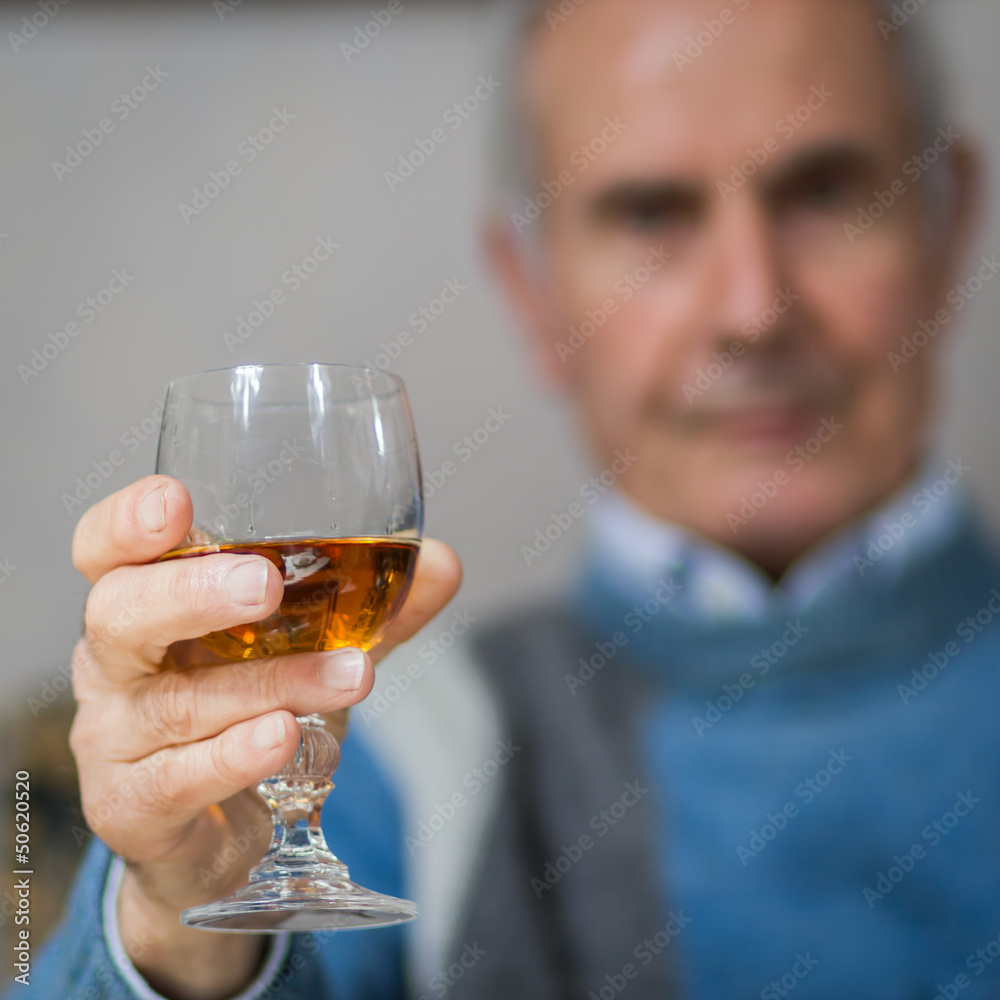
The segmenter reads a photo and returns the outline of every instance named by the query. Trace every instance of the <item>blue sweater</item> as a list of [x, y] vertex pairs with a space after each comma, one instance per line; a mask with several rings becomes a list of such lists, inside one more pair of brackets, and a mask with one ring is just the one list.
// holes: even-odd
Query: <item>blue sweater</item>
[[[658, 685], [639, 737], [659, 813], [662, 892], [691, 919], [677, 943], [683, 995], [695, 998], [878, 998], [882, 1000], [951, 997], [975, 1000], [1000, 997], [1000, 701], [1000, 561], [985, 534], [967, 513], [953, 537], [898, 578], [862, 565], [858, 575], [799, 614], [777, 604], [762, 621], [705, 626], [672, 614], [669, 605], [628, 640], [632, 662]], [[620, 627], [630, 604], [601, 574], [590, 573], [581, 587], [579, 607], [596, 636]]]
[[[580, 581], [571, 611], [584, 644], [618, 643], [620, 653], [594, 675], [573, 660], [554, 668], [595, 688], [614, 684], [618, 669], [643, 674], [651, 692], [632, 738], [657, 820], [655, 894], [663, 913], [663, 940], [636, 941], [635, 960], [669, 947], [682, 995], [700, 1000], [747, 997], [840, 998], [988, 1000], [1000, 996], [1000, 737], [994, 714], [1000, 703], [1000, 562], [979, 526], [968, 516], [950, 539], [912, 565], [900, 580], [879, 572], [864, 573], [800, 613], [776, 605], [761, 621], [710, 625], [690, 621], [663, 602], [653, 615], [633, 615], [643, 602], [594, 566]], [[403, 931], [394, 929], [293, 938], [288, 953], [279, 953], [272, 988], [254, 988], [253, 1000], [403, 998]], [[359, 743], [351, 740], [323, 819], [330, 841], [362, 885], [406, 896], [398, 796]], [[110, 855], [95, 839], [75, 885], [62, 929], [35, 961], [29, 997], [138, 1000], [106, 949], [100, 900]], [[621, 970], [609, 968], [607, 991], [617, 994]]]
[[[9, 1000], [25, 997], [47, 1000], [145, 1000], [159, 996], [110, 952], [106, 922], [105, 889], [114, 859], [107, 847], [95, 837], [91, 842], [71, 890], [65, 917], [54, 937], [33, 960], [28, 989], [16, 983], [8, 993]], [[312, 935], [276, 935], [260, 975], [244, 995], [255, 1000], [326, 1000], [395, 1000], [404, 996], [402, 965], [402, 929], [393, 928]], [[352, 876], [360, 883], [397, 896], [405, 896], [400, 849], [401, 837], [399, 810], [384, 778], [363, 745], [351, 740], [337, 772], [336, 788], [324, 807], [322, 819], [325, 834], [337, 853], [349, 862]]]

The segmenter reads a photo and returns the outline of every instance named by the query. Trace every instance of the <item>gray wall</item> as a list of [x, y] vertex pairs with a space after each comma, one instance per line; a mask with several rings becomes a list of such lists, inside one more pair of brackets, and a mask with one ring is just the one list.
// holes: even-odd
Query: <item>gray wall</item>
[[[412, 0], [365, 50], [348, 61], [340, 47], [381, 3], [265, 7], [246, 0], [221, 19], [209, 0], [181, 5], [99, 7], [75, 0], [15, 53], [7, 38], [38, 6], [8, 3], [0, 11], [0, 435], [0, 576], [16, 566], [0, 584], [0, 690], [15, 698], [36, 695], [57, 676], [78, 634], [86, 587], [68, 561], [72, 529], [82, 506], [68, 512], [62, 496], [118, 450], [123, 460], [93, 493], [96, 499], [153, 470], [155, 433], [140, 442], [129, 428], [151, 429], [165, 382], [186, 372], [254, 360], [374, 361], [381, 345], [409, 328], [414, 340], [392, 365], [408, 381], [427, 471], [439, 469], [457, 441], [480, 426], [491, 407], [502, 407], [512, 418], [428, 500], [427, 532], [449, 540], [465, 560], [466, 583], [453, 608], [479, 614], [558, 585], [570, 568], [579, 530], [528, 569], [518, 547], [576, 494], [587, 468], [559, 402], [548, 397], [527, 365], [517, 334], [483, 266], [476, 225], [485, 196], [491, 103], [463, 124], [416, 174], [390, 193], [383, 174], [489, 71], [502, 77], [491, 6]], [[944, 452], [971, 460], [977, 490], [995, 515], [1000, 514], [1000, 449], [996, 448], [998, 348], [993, 334], [1000, 311], [1000, 283], [986, 288], [966, 311], [946, 381]], [[1000, 159], [1000, 64], [995, 55], [1000, 8], [993, 0], [931, 0], [923, 11], [945, 47], [962, 116], [991, 152], [991, 188]], [[222, 335], [328, 234], [342, 247], [247, 340], [230, 353]], [[114, 125], [93, 153], [59, 180], [51, 164], [105, 117]], [[234, 159], [242, 169], [201, 213], [185, 222], [178, 206]], [[410, 313], [434, 299], [449, 278], [469, 288], [422, 334], [408, 325]], [[26, 385], [17, 369], [76, 317], [81, 331]], [[89, 325], [75, 315], [79, 304], [105, 287], [115, 268], [135, 277]], [[296, 116], [251, 163], [238, 149], [245, 137], [267, 125], [275, 106]], [[115, 97], [142, 84], [148, 65], [170, 74], [122, 119]], [[1000, 228], [993, 208], [983, 221], [982, 250], [1000, 252]]]

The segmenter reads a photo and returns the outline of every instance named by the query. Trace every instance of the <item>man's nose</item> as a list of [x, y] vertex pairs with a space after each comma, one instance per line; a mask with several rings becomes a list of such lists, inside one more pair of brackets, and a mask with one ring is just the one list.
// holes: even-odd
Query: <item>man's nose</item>
[[787, 301], [791, 286], [779, 250], [775, 233], [765, 207], [761, 205], [750, 195], [736, 197], [719, 212], [717, 218], [716, 279], [713, 291], [717, 305], [716, 328], [723, 336], [755, 343], [767, 341], [778, 335], [784, 323], [776, 322], [775, 300]]

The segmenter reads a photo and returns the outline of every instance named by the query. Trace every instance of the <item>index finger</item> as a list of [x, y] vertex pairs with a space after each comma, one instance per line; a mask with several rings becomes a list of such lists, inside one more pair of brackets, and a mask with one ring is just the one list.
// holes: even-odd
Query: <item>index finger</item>
[[110, 570], [120, 566], [147, 563], [171, 550], [182, 542], [191, 526], [193, 514], [190, 497], [185, 487], [177, 480], [163, 475], [153, 475], [144, 478], [102, 500], [84, 513], [74, 532], [72, 551], [74, 565], [92, 584]]

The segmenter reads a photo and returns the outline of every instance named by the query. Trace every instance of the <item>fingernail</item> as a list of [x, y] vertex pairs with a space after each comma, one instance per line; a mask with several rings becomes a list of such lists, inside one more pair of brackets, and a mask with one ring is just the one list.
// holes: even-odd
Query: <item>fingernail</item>
[[260, 560], [255, 560], [242, 563], [231, 570], [226, 579], [226, 588], [230, 597], [235, 603], [247, 606], [254, 606], [262, 604], [264, 600], [268, 575], [267, 564]]
[[283, 717], [279, 715], [272, 715], [258, 722], [252, 730], [251, 743], [256, 750], [263, 751], [275, 748], [284, 742], [285, 736], [285, 725]]
[[330, 687], [342, 691], [354, 691], [360, 687], [364, 672], [365, 656], [361, 650], [354, 648], [346, 648], [329, 653], [322, 667], [321, 671], [324, 682]]
[[148, 531], [153, 532], [162, 531], [166, 526], [165, 495], [165, 487], [161, 486], [149, 494], [142, 500], [139, 511], [140, 519]]

